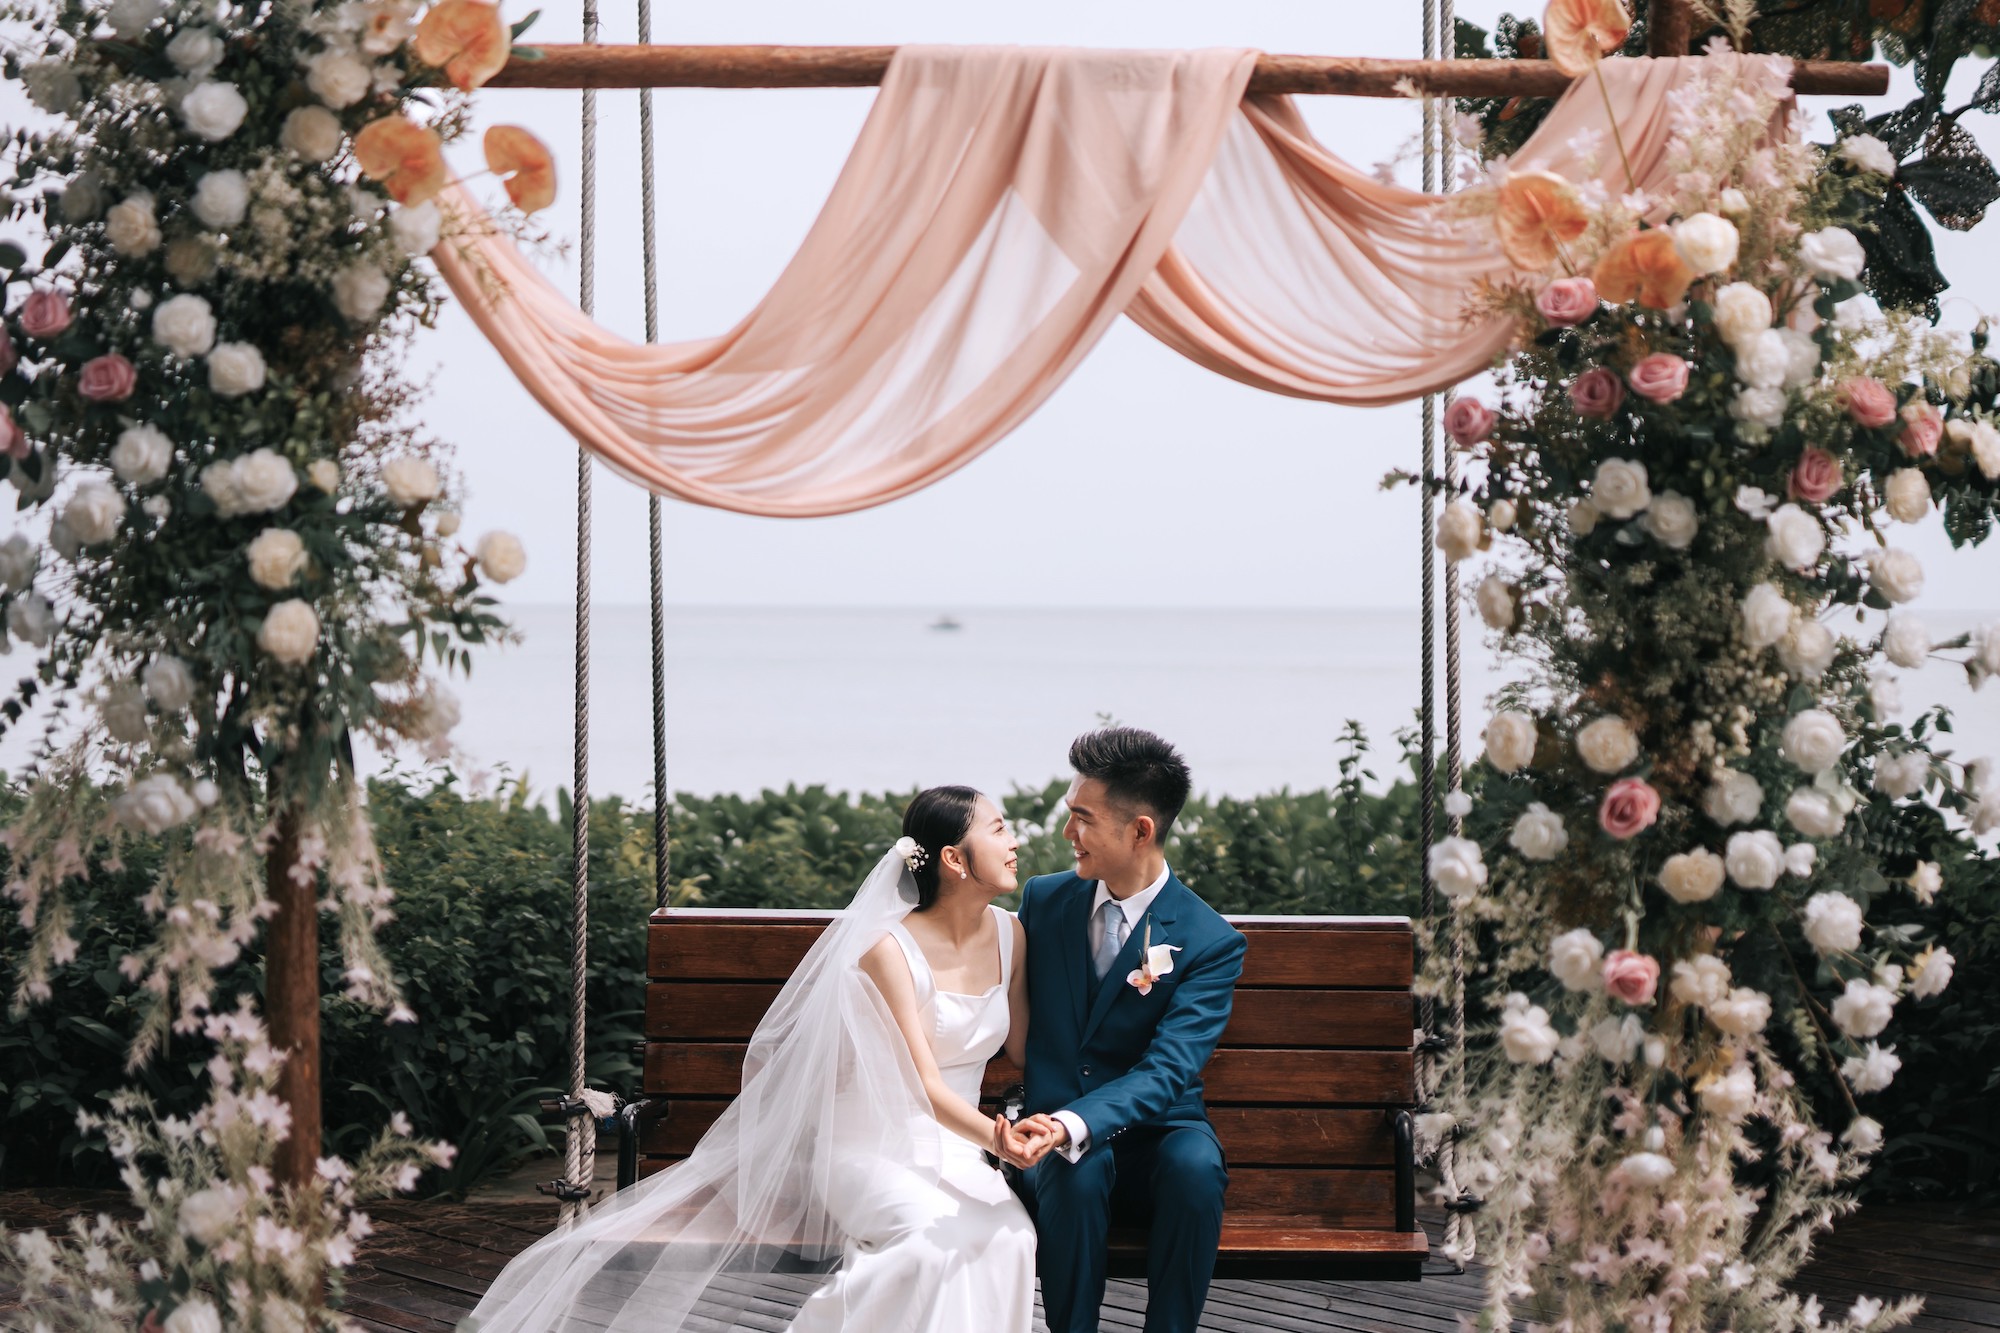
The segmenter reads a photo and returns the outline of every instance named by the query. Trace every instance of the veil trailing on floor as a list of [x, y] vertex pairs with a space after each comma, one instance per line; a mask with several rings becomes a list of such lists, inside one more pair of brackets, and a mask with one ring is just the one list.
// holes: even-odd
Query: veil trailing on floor
[[463, 1327], [482, 1333], [548, 1333], [559, 1330], [659, 1333], [732, 1326], [733, 1316], [770, 1298], [758, 1291], [761, 1274], [810, 1271], [840, 1257], [848, 1239], [828, 1206], [831, 1171], [875, 1159], [935, 1180], [941, 1175], [940, 1129], [905, 1041], [859, 960], [916, 904], [916, 887], [898, 851], [879, 860], [851, 902], [811, 949], [755, 1031], [746, 1056], [741, 1093], [684, 1161], [615, 1195], [570, 1227], [543, 1238], [508, 1264]]

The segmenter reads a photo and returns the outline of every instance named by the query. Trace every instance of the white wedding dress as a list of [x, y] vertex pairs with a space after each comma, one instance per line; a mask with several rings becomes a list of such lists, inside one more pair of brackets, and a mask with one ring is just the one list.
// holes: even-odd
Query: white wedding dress
[[[835, 1144], [849, 1131], [865, 1137], [852, 1153], [838, 1154], [828, 1180], [827, 1209], [849, 1238], [835, 1275], [809, 1299], [790, 1328], [803, 1333], [1030, 1333], [1033, 1316], [1036, 1234], [1025, 1209], [977, 1145], [951, 1132], [940, 1134], [941, 1170], [934, 1177], [870, 1151], [875, 1138], [857, 1106], [855, 1115], [836, 1114]], [[920, 947], [900, 922], [889, 930], [907, 958], [940, 1074], [953, 1091], [977, 1107], [986, 1063], [1002, 1048], [1010, 1026], [1008, 987], [1014, 964], [1014, 923], [998, 908], [1000, 983], [976, 996], [939, 990]], [[936, 1130], [935, 1122], [909, 1126], [912, 1144]]]

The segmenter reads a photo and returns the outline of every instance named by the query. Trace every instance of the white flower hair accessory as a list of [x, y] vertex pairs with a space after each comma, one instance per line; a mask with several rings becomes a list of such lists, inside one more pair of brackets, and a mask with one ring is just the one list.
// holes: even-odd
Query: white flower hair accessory
[[915, 839], [904, 835], [893, 845], [892, 850], [901, 857], [909, 870], [914, 873], [920, 869], [928, 858], [927, 853]]

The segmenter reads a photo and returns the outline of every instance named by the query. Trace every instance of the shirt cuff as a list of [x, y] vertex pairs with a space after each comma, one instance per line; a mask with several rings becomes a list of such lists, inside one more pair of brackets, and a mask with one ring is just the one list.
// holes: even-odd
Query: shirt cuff
[[1054, 1150], [1074, 1165], [1090, 1146], [1090, 1135], [1087, 1127], [1078, 1115], [1068, 1110], [1057, 1110], [1051, 1117], [1066, 1128], [1069, 1140]]

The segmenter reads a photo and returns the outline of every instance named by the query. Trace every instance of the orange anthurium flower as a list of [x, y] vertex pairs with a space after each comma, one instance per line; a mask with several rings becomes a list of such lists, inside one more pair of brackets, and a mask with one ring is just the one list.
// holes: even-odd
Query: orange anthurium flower
[[1637, 231], [1623, 238], [1598, 261], [1592, 276], [1601, 298], [1614, 304], [1635, 300], [1650, 308], [1667, 309], [1681, 302], [1696, 275], [1678, 253], [1672, 234], [1662, 228]]
[[1589, 218], [1570, 182], [1558, 175], [1544, 171], [1514, 171], [1497, 191], [1495, 223], [1501, 244], [1510, 261], [1526, 270], [1545, 270], [1557, 260], [1563, 247], [1579, 239], [1589, 227]]
[[1630, 32], [1631, 21], [1619, 0], [1551, 0], [1545, 12], [1543, 30], [1548, 58], [1565, 74], [1574, 77], [1586, 74], [1603, 56], [1620, 49]]
[[488, 167], [502, 179], [511, 200], [525, 213], [533, 213], [549, 206], [556, 197], [554, 165], [547, 147], [530, 132], [517, 126], [502, 125], [490, 128], [482, 139]]
[[496, 4], [483, 0], [440, 0], [426, 14], [418, 26], [414, 41], [414, 51], [422, 62], [443, 70], [452, 84], [464, 92], [484, 86], [507, 62], [511, 49], [511, 37]]
[[390, 195], [400, 204], [417, 205], [436, 197], [446, 183], [446, 168], [437, 133], [395, 114], [372, 121], [355, 136], [353, 148], [357, 162], [366, 177], [383, 183]]

